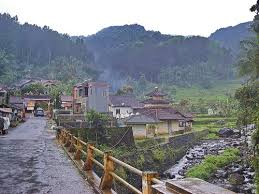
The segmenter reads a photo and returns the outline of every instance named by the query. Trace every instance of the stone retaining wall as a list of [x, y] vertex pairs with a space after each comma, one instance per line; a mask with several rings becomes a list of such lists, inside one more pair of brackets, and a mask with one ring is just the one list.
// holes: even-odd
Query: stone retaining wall
[[208, 135], [209, 131], [210, 130], [206, 129], [205, 130], [193, 132], [185, 133], [187, 134], [178, 135], [170, 137], [169, 138], [169, 142], [168, 144], [174, 148], [177, 149], [183, 146], [190, 145], [197, 142], [198, 140], [207, 135]]

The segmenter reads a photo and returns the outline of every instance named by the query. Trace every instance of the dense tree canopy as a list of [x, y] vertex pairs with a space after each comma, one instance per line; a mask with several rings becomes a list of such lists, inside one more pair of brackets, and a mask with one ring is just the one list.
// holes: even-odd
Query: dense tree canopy
[[[34, 76], [32, 77], [39, 76], [46, 78], [51, 77], [54, 69], [59, 65], [59, 72], [64, 69], [66, 72], [73, 71], [75, 74], [75, 68], [86, 68], [83, 70], [87, 73], [90, 69], [89, 75], [93, 72], [89, 66], [89, 65], [94, 63], [93, 55], [87, 50], [83, 40], [79, 38], [72, 40], [67, 34], [60, 34], [46, 26], [42, 28], [37, 26], [26, 23], [22, 25], [18, 22], [18, 16], [12, 17], [8, 14], [0, 14], [0, 67], [4, 66], [6, 68], [1, 68], [0, 75], [10, 76], [8, 69], [13, 70], [11, 76], [15, 76], [18, 79], [25, 75]], [[65, 75], [60, 76], [55, 76], [55, 78], [61, 79], [68, 77]], [[70, 67], [74, 65], [74, 61], [76, 67]], [[62, 64], [66, 64], [63, 67]]]
[[[241, 126], [245, 126], [252, 123], [256, 125], [256, 130], [253, 135], [254, 151], [254, 166], [256, 173], [255, 180], [257, 193], [259, 193], [259, 140], [258, 142], [259, 136], [259, 78], [259, 30], [258, 26], [259, 22], [258, 12], [254, 19], [253, 24], [254, 30], [257, 38], [251, 40], [244, 43], [244, 54], [243, 58], [239, 61], [239, 74], [245, 78], [246, 82], [241, 88], [236, 91], [236, 97], [239, 102], [238, 122]], [[251, 11], [258, 11], [259, 1], [251, 9]]]
[[85, 38], [88, 48], [95, 53], [97, 62], [101, 67], [106, 68], [108, 67], [115, 71], [119, 71], [124, 76], [128, 75], [138, 80], [140, 76], [144, 74], [147, 80], [157, 82], [166, 82], [171, 84], [173, 83], [178, 85], [180, 84], [206, 82], [210, 79], [228, 79], [233, 77], [233, 67], [230, 65], [234, 62], [230, 51], [220, 46], [215, 42], [203, 37], [196, 36], [190, 37], [164, 35], [159, 32], [147, 31], [142, 26], [136, 25], [126, 25], [124, 26], [116, 26], [107, 28], [90, 37]]

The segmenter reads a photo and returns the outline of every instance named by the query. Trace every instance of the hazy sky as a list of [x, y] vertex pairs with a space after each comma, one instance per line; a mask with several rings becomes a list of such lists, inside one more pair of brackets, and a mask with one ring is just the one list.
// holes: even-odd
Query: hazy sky
[[144, 26], [148, 30], [154, 30], [169, 34], [192, 35], [200, 35], [207, 36], [218, 28], [225, 27], [252, 20], [254, 14], [249, 12], [249, 9], [257, 0], [72, 0], [0, 0], [0, 13], [7, 12], [13, 16], [17, 15], [21, 23], [27, 22], [41, 26], [47, 25], [47, 26], [62, 33], [67, 33], [71, 35], [88, 35], [93, 34], [105, 27], [113, 25], [120, 25], [137, 23]]

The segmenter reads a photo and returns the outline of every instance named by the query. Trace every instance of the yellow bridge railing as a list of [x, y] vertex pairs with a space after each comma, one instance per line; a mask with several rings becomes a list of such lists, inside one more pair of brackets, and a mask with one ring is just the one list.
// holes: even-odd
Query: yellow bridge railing
[[[133, 192], [139, 194], [152, 194], [152, 183], [159, 184], [163, 184], [163, 182], [158, 179], [158, 173], [154, 172], [145, 172], [135, 168], [128, 164], [123, 162], [117, 158], [113, 157], [111, 152], [104, 152], [94, 147], [93, 143], [87, 143], [72, 135], [71, 133], [64, 129], [63, 129], [56, 135], [59, 142], [63, 147], [70, 155], [75, 162], [77, 163], [80, 170], [88, 172], [93, 170], [93, 166], [94, 164], [98, 166], [103, 169], [103, 173], [99, 185], [99, 189], [102, 191], [110, 191], [107, 193], [113, 193], [112, 189], [113, 181], [115, 180], [119, 182], [129, 189]], [[142, 191], [132, 185], [115, 173], [115, 165], [118, 165], [137, 175], [139, 175], [142, 179]], [[99, 162], [94, 158], [95, 154], [100, 155], [103, 159], [103, 163]]]

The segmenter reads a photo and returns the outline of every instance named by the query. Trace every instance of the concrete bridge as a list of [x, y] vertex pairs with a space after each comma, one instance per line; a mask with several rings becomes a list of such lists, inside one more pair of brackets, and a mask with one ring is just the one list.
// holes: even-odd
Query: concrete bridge
[[[30, 118], [28, 121], [16, 128], [11, 130], [7, 136], [0, 136], [0, 193], [6, 194], [23, 193], [60, 193], [64, 194], [83, 193], [102, 193], [107, 194], [115, 193], [112, 189], [112, 184], [115, 179], [134, 193], [143, 194], [177, 194], [181, 193], [185, 194], [218, 194], [234, 194], [232, 192], [198, 179], [187, 179], [176, 181], [160, 181], [156, 172], [143, 172], [113, 157], [111, 152], [104, 152], [95, 148], [93, 144], [84, 142], [73, 136], [65, 130], [61, 130], [57, 137], [58, 141], [54, 141], [56, 136], [54, 132], [48, 130], [46, 126], [47, 122], [46, 118]], [[114, 170], [116, 164], [140, 176], [142, 180], [142, 188], [136, 188], [125, 180], [118, 176]], [[97, 176], [93, 170], [94, 164], [103, 169], [103, 174], [101, 178]], [[95, 154], [103, 158], [103, 162], [100, 162], [95, 159]]]

